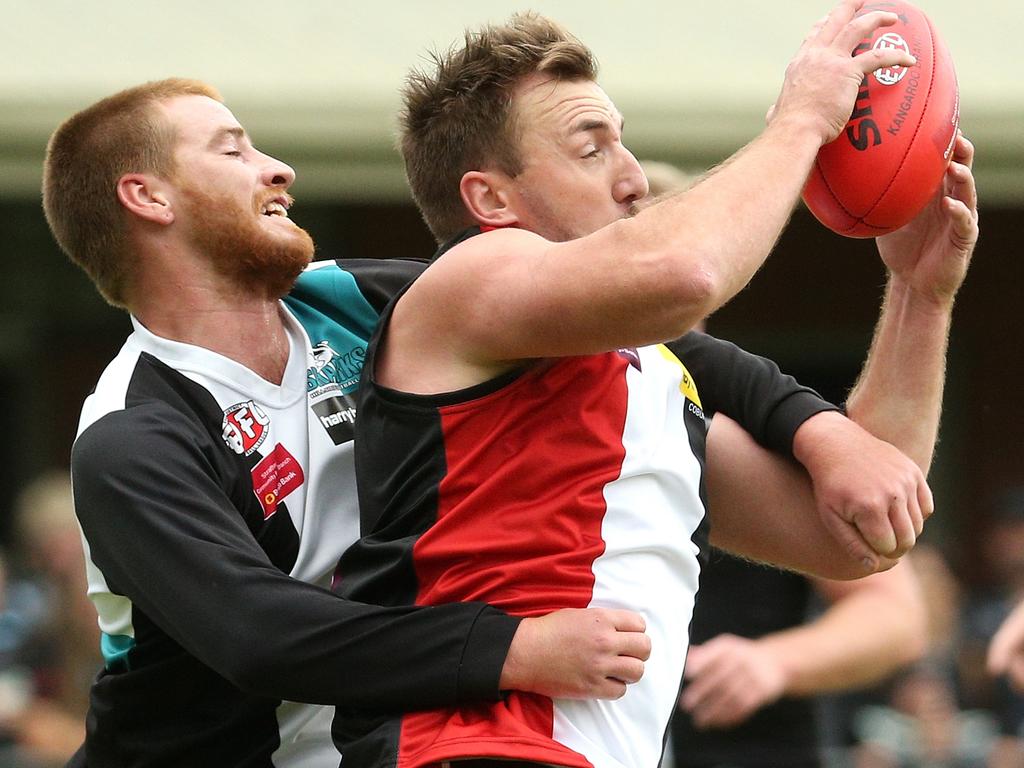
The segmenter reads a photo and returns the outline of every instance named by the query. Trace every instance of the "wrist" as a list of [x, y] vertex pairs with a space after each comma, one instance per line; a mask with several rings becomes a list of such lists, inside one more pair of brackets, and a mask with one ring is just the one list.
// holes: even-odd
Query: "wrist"
[[847, 417], [838, 411], [822, 411], [805, 420], [797, 429], [793, 436], [792, 451], [795, 459], [813, 474], [812, 469], [818, 451], [834, 432], [837, 427], [845, 426], [848, 422]]
[[513, 636], [499, 678], [499, 691], [520, 690], [531, 690], [529, 656], [527, 650], [536, 620], [529, 618], [523, 618], [519, 623]]
[[763, 133], [767, 135], [778, 135], [781, 140], [811, 151], [815, 157], [821, 147], [829, 141], [827, 127], [818, 114], [785, 112], [781, 114], [776, 113]]
[[925, 315], [934, 316], [945, 316], [951, 313], [955, 300], [956, 290], [933, 289], [923, 290], [916, 286], [910, 281], [895, 273], [891, 273], [889, 278], [888, 295], [889, 303], [902, 305], [905, 309]]
[[765, 635], [756, 641], [760, 648], [762, 657], [766, 663], [766, 668], [770, 670], [772, 701], [790, 693], [796, 672], [789, 645], [787, 632]]

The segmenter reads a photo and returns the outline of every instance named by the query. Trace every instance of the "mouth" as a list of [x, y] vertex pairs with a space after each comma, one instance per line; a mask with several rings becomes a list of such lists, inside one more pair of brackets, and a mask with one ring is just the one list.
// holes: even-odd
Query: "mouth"
[[259, 211], [261, 215], [271, 217], [279, 217], [288, 218], [288, 209], [292, 202], [291, 196], [276, 196], [263, 202]]

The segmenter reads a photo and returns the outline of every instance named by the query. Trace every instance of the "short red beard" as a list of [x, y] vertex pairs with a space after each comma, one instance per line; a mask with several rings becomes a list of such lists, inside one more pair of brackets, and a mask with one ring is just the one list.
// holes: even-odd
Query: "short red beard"
[[232, 280], [245, 291], [275, 299], [287, 294], [304, 267], [312, 260], [314, 245], [309, 233], [297, 226], [276, 236], [263, 230], [257, 218], [260, 214], [256, 200], [249, 209], [239, 205], [230, 196], [216, 196], [199, 189], [185, 189], [186, 210], [193, 225], [191, 234], [196, 246], [209, 257], [211, 264], [218, 273]]

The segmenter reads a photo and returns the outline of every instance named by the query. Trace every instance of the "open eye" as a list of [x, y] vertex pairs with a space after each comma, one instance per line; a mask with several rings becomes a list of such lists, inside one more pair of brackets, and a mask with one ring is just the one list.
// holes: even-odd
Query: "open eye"
[[600, 153], [600, 148], [595, 147], [581, 156], [586, 159], [592, 158], [596, 158]]

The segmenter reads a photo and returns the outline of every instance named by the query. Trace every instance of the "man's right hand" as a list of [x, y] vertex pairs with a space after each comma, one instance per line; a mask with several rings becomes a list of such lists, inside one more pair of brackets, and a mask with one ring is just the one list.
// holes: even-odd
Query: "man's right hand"
[[809, 128], [817, 132], [823, 145], [838, 136], [849, 119], [864, 77], [879, 68], [914, 65], [915, 59], [910, 53], [896, 49], [871, 49], [850, 55], [861, 41], [871, 36], [880, 27], [893, 25], [898, 19], [895, 13], [876, 11], [866, 12], [858, 16], [865, 4], [865, 0], [843, 0], [824, 18], [814, 25], [787, 69], [780, 95], [769, 113], [769, 124], [780, 122], [790, 128], [794, 125]]
[[645, 632], [646, 624], [642, 616], [631, 611], [599, 608], [565, 609], [543, 616], [523, 619], [512, 641], [500, 679], [500, 689], [526, 691], [557, 698], [582, 698], [617, 699], [624, 695], [627, 685], [638, 681], [644, 673], [644, 662], [650, 657], [651, 643]]

